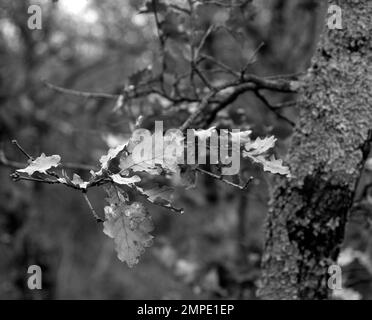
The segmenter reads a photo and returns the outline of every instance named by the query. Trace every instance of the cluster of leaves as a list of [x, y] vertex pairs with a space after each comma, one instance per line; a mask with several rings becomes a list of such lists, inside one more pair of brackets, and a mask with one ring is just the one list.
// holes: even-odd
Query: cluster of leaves
[[[195, 185], [196, 174], [198, 165], [180, 165], [178, 157], [169, 155], [165, 157], [153, 154], [153, 158], [138, 163], [133, 158], [133, 150], [139, 143], [143, 143], [145, 139], [134, 133], [127, 143], [111, 149], [100, 159], [101, 169], [96, 172], [91, 171], [91, 177], [89, 181], [84, 181], [76, 173], [71, 180], [63, 169], [61, 177], [51, 169], [61, 166], [59, 155], [47, 156], [43, 154], [35, 159], [31, 159], [29, 165], [24, 169], [17, 170], [17, 174], [22, 173], [38, 180], [35, 181], [62, 184], [86, 192], [91, 187], [103, 185], [107, 195], [108, 206], [105, 207], [104, 233], [114, 239], [117, 253], [120, 260], [125, 262], [131, 267], [137, 263], [140, 255], [151, 245], [153, 237], [150, 233], [153, 229], [151, 217], [144, 204], [133, 200], [133, 194], [139, 195], [147, 201], [178, 213], [183, 213], [182, 209], [177, 208], [173, 203], [174, 186], [178, 184], [187, 188]], [[238, 143], [242, 156], [262, 165], [264, 170], [276, 174], [290, 176], [289, 169], [273, 156], [269, 157], [268, 153], [275, 145], [276, 140], [274, 137], [250, 139], [251, 131], [230, 132], [230, 140]], [[164, 145], [178, 149], [183, 141], [184, 137], [170, 135], [168, 138], [164, 137]], [[214, 128], [194, 131], [196, 137], [208, 138]], [[154, 136], [151, 136], [148, 140], [149, 145], [144, 145], [154, 150]], [[216, 165], [217, 169], [223, 165]]]

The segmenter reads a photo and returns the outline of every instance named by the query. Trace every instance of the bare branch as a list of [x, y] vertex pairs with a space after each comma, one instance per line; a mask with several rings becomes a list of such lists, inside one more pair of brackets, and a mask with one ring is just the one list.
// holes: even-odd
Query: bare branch
[[201, 167], [197, 167], [195, 170], [204, 174], [208, 175], [217, 180], [219, 180], [229, 185], [239, 189], [242, 190], [246, 190], [251, 182], [252, 182], [254, 178], [252, 177], [250, 177], [246, 183], [242, 186], [234, 183], [228, 180], [227, 180], [220, 175], [218, 175], [200, 168]]
[[209, 55], [205, 54], [201, 54], [200, 57], [202, 58], [198, 61], [200, 62], [204, 60], [207, 60], [213, 63], [217, 66], [221, 68], [223, 70], [235, 77], [238, 78], [240, 77], [240, 74], [232, 69], [232, 68], [228, 66], [222, 62]]
[[18, 140], [12, 140], [12, 142], [28, 159], [32, 161], [33, 160], [34, 160], [32, 156], [31, 156], [21, 147], [17, 141]]
[[72, 95], [87, 98], [93, 98], [114, 99], [118, 99], [120, 96], [120, 94], [97, 93], [91, 92], [80, 91], [71, 89], [67, 89], [50, 83], [44, 80], [42, 81], [44, 85], [53, 90], [60, 93]]
[[275, 113], [278, 118], [283, 120], [289, 124], [294, 127], [295, 125], [295, 123], [291, 120], [281, 114], [278, 110], [278, 109], [271, 105], [271, 103], [267, 100], [265, 96], [258, 91], [260, 90], [255, 90], [255, 94], [271, 111]]
[[210, 25], [206, 32], [204, 34], [198, 46], [195, 50], [195, 60], [197, 61], [199, 57], [201, 51], [205, 44], [207, 39], [211, 33], [215, 30], [215, 26], [214, 25]]
[[254, 61], [260, 49], [264, 46], [264, 42], [262, 42], [254, 51], [252, 55], [245, 66], [244, 67], [241, 72], [241, 76], [244, 80], [244, 77], [246, 73], [247, 72], [249, 67]]
[[167, 67], [165, 57], [166, 36], [165, 36], [163, 31], [162, 30], [162, 22], [160, 21], [157, 9], [157, 4], [156, 0], [152, 0], [153, 12], [155, 20], [157, 32], [159, 40], [160, 45], [161, 57], [161, 63], [160, 80], [160, 84], [163, 92], [165, 92], [164, 75], [165, 72]]
[[187, 130], [198, 117], [198, 116], [202, 114], [206, 108], [207, 108], [210, 101], [209, 101], [216, 93], [216, 91], [211, 91], [209, 94], [204, 97], [199, 105], [199, 109], [190, 116], [183, 124], [180, 128], [181, 131], [183, 131]]
[[230, 94], [225, 97], [215, 108], [208, 113], [207, 118], [205, 121], [205, 126], [210, 126], [211, 124], [214, 120], [219, 112], [230, 105], [231, 104], [241, 95], [246, 92], [249, 91], [255, 90], [256, 86], [256, 85], [251, 83], [247, 83], [239, 86]]
[[96, 220], [97, 224], [98, 223], [104, 222], [105, 221], [101, 219], [96, 212], [91, 203], [88, 197], [86, 192], [83, 192], [83, 196], [91, 211], [93, 216]]

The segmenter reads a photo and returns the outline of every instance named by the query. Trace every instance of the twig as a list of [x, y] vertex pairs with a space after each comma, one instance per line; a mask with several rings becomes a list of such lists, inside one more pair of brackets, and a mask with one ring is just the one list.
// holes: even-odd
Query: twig
[[[265, 89], [273, 91], [288, 92], [296, 92], [299, 90], [294, 85], [294, 81], [292, 81], [280, 78], [281, 79], [274, 79], [270, 77], [261, 77], [256, 75], [250, 74], [243, 74], [235, 71], [231, 68], [225, 64], [211, 56], [203, 54], [201, 57], [210, 61], [223, 69], [228, 73], [241, 80], [236, 84], [242, 84], [250, 82], [256, 84], [259, 89]], [[297, 86], [301, 85], [297, 81]]]
[[155, 88], [149, 88], [145, 90], [138, 90], [138, 88], [131, 86], [129, 88], [125, 89], [123, 93], [119, 94], [99, 93], [82, 91], [71, 89], [61, 87], [50, 83], [43, 80], [43, 83], [49, 88], [59, 93], [71, 95], [79, 97], [88, 98], [95, 98], [99, 99], [100, 98], [107, 99], [116, 100], [123, 96], [130, 99], [138, 98], [146, 96], [150, 94], [157, 94], [167, 99], [172, 102], [177, 101], [171, 97], [164, 92]]
[[19, 144], [17, 141], [18, 140], [12, 140], [12, 142], [29, 160], [33, 161], [35, 159], [27, 153]]
[[211, 33], [215, 30], [215, 26], [214, 25], [210, 25], [206, 32], [204, 34], [198, 46], [195, 50], [195, 60], [197, 61], [199, 57], [199, 55], [206, 42], [207, 39]]
[[297, 105], [298, 103], [298, 101], [294, 100], [295, 101], [290, 101], [279, 103], [272, 105], [273, 108], [277, 109], [281, 109], [293, 107]]
[[93, 216], [96, 220], [97, 223], [100, 223], [105, 221], [101, 219], [96, 212], [91, 203], [87, 195], [86, 191], [83, 191], [83, 196], [87, 203], [89, 208], [90, 208], [91, 211]]
[[171, 4], [168, 6], [176, 10], [187, 14], [190, 15], [190, 10], [187, 9], [176, 5], [175, 4]]
[[232, 68], [228, 66], [222, 62], [209, 55], [205, 54], [200, 54], [201, 59], [199, 59], [199, 63], [200, 62], [203, 60], [207, 60], [213, 63], [217, 66], [221, 68], [223, 70], [237, 78], [241, 77], [240, 76], [240, 74], [232, 69]]
[[196, 119], [199, 115], [201, 115], [208, 106], [209, 102], [210, 99], [216, 95], [216, 91], [211, 91], [210, 93], [203, 98], [199, 106], [199, 108], [197, 111], [190, 115], [190, 116], [183, 124], [179, 129], [182, 131], [184, 131], [188, 129]]
[[210, 91], [214, 91], [216, 90], [203, 73], [199, 70], [197, 66], [195, 64], [194, 69], [195, 72], [203, 82], [205, 85]]
[[257, 85], [259, 89], [265, 89], [273, 91], [278, 91], [282, 92], [295, 93], [299, 90], [300, 83], [296, 81], [296, 87], [294, 81], [290, 81], [282, 79], [273, 80], [268, 78], [265, 78], [251, 74], [249, 75], [245, 75], [243, 79], [241, 79], [245, 82], [251, 82]]
[[164, 75], [166, 71], [167, 66], [166, 64], [165, 55], [166, 37], [162, 29], [162, 23], [160, 22], [158, 13], [157, 8], [157, 2], [156, 0], [152, 0], [153, 12], [155, 20], [160, 46], [161, 54], [162, 55], [161, 60], [160, 82], [160, 86], [161, 86], [163, 92], [165, 92]]
[[207, 171], [198, 167], [195, 170], [207, 175], [208, 175], [217, 180], [219, 180], [229, 185], [237, 188], [241, 190], [246, 190], [251, 182], [252, 182], [254, 178], [252, 177], [250, 177], [246, 183], [242, 186], [234, 183], [228, 180], [224, 179], [222, 175], [218, 175], [213, 173], [209, 171]]
[[240, 7], [244, 6], [247, 2], [247, 0], [242, 0], [244, 1], [233, 4], [229, 3], [224, 3], [223, 1], [211, 0], [205, 0], [203, 3], [203, 5], [213, 5], [221, 7], [225, 7], [229, 8], [234, 7]]
[[119, 94], [97, 93], [91, 92], [80, 91], [71, 89], [64, 88], [50, 83], [44, 80], [42, 81], [44, 85], [53, 90], [61, 93], [66, 94], [82, 97], [87, 98], [94, 98], [113, 99], [117, 99], [121, 96]]
[[247, 83], [239, 86], [230, 94], [228, 95], [221, 101], [218, 104], [213, 110], [208, 113], [208, 117], [205, 121], [205, 126], [209, 126], [214, 120], [219, 112], [225, 108], [233, 103], [239, 96], [248, 91], [254, 90], [256, 87], [256, 85], [251, 83]]
[[59, 184], [61, 183], [57, 180], [53, 180], [36, 178], [30, 177], [22, 176], [18, 173], [14, 173], [9, 176], [14, 180], [12, 181], [22, 181], [20, 180], [36, 182], [40, 183], [53, 184]]
[[279, 112], [278, 113], [278, 109], [271, 105], [270, 103], [263, 94], [260, 93], [259, 90], [255, 90], [255, 94], [270, 110], [275, 113], [275, 115], [279, 118], [283, 120], [289, 124], [293, 127], [296, 125], [293, 121], [284, 116]]
[[260, 49], [264, 46], [264, 42], [262, 42], [254, 51], [252, 55], [244, 67], [241, 72], [241, 76], [243, 80], [244, 78], [244, 77], [246, 73], [247, 72], [249, 67], [254, 61]]

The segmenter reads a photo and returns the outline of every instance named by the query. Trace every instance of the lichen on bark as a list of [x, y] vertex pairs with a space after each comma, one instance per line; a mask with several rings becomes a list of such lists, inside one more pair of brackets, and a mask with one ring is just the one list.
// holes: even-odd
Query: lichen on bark
[[342, 8], [343, 30], [329, 29], [325, 26], [309, 71], [304, 80], [306, 85], [300, 95], [299, 116], [287, 158], [293, 178], [289, 179], [279, 178], [275, 180], [266, 227], [266, 241], [262, 264], [263, 268], [259, 296], [264, 299], [328, 299], [329, 291], [327, 286], [328, 266], [335, 263], [343, 237], [347, 215], [353, 200], [354, 190], [362, 169], [363, 163], [362, 147], [372, 126], [372, 7], [369, 0], [329, 1], [329, 5], [336, 4]]

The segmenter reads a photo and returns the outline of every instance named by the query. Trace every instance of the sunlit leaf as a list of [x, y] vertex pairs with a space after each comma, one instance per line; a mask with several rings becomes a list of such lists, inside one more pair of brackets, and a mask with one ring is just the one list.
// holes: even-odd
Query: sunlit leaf
[[127, 177], [123, 177], [119, 174], [115, 174], [110, 176], [112, 179], [114, 183], [121, 185], [132, 185], [141, 181], [141, 178], [138, 176]]
[[88, 184], [88, 182], [83, 181], [81, 177], [79, 175], [75, 174], [73, 174], [73, 178], [71, 182], [75, 185], [76, 185], [83, 189], [87, 189], [86, 188]]
[[48, 169], [49, 170], [53, 167], [57, 167], [60, 163], [61, 157], [58, 155], [47, 156], [43, 153], [42, 152], [41, 156], [32, 161], [29, 165], [29, 166], [24, 169], [20, 169], [16, 171], [23, 173], [27, 173], [30, 176], [36, 172], [42, 173], [46, 174]]
[[266, 152], [271, 149], [275, 146], [276, 139], [274, 136], [270, 136], [272, 137], [261, 139], [262, 138], [258, 138], [253, 142], [249, 142], [245, 144], [245, 151], [244, 151], [246, 155], [253, 156], [261, 154]]

